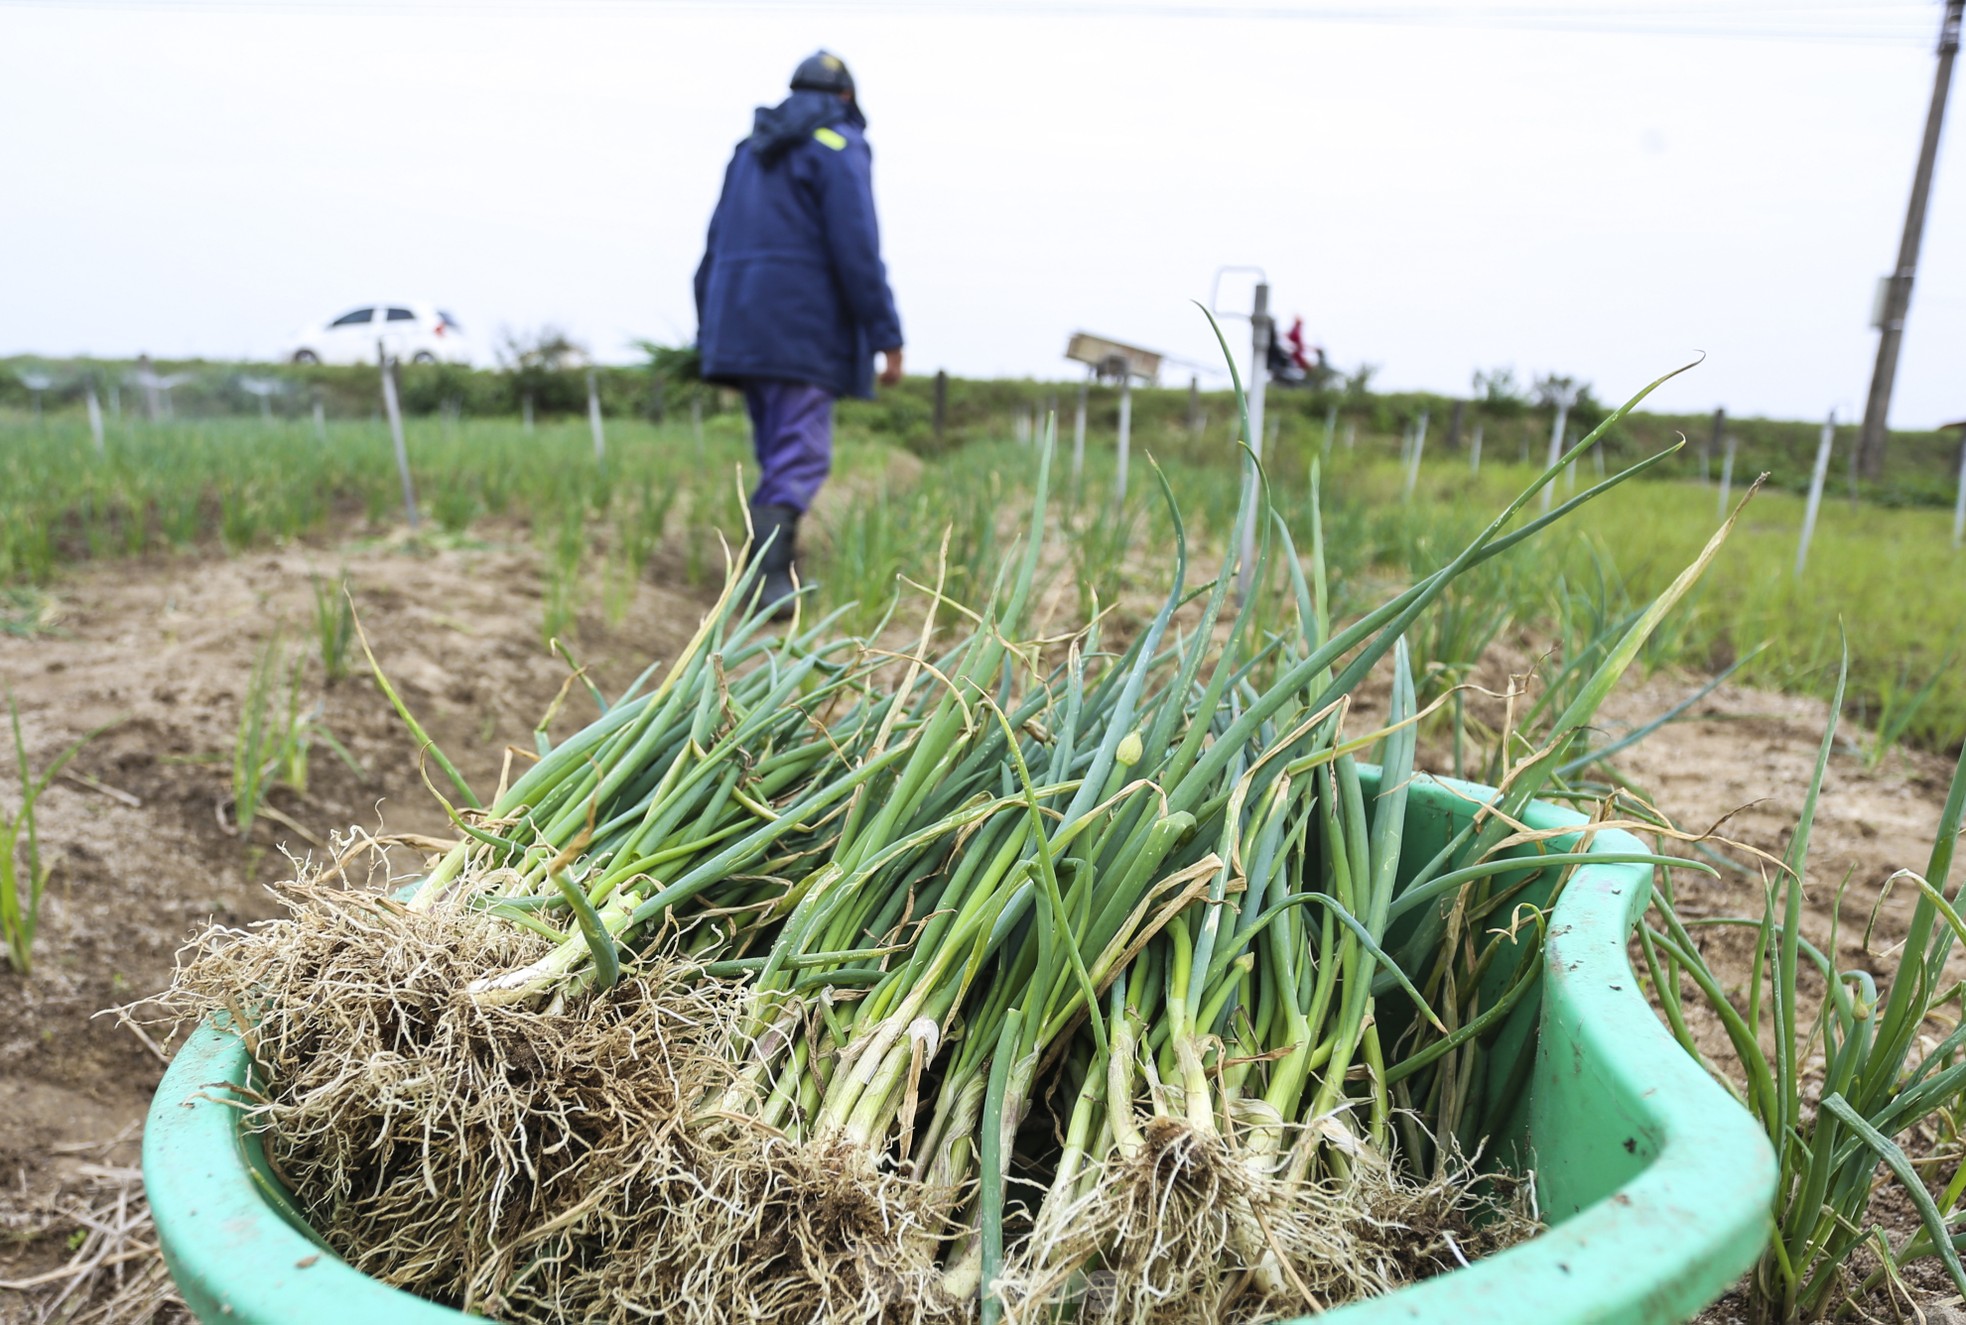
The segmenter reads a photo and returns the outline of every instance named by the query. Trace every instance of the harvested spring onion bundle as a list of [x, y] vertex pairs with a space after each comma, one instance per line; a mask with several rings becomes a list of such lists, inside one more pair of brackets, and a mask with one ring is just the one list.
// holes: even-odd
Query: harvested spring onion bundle
[[[1403, 634], [1453, 579], [1653, 463], [1648, 460], [1504, 535], [1566, 455], [1447, 567], [1340, 632], [1329, 629], [1315, 525], [1308, 580], [1286, 530], [1250, 483], [1230, 546], [1259, 531], [1257, 585], [1282, 577], [1294, 631], [1265, 628], [1278, 604], [1232, 603], [1233, 559], [1192, 588], [1180, 514], [1166, 599], [1143, 631], [1109, 648], [1098, 621], [1039, 640], [1029, 619], [1044, 552], [1035, 533], [974, 615], [930, 592], [911, 646], [840, 632], [837, 617], [773, 631], [738, 573], [652, 690], [646, 677], [557, 747], [482, 807], [447, 762], [460, 838], [404, 901], [314, 883], [290, 890], [288, 917], [245, 933], [209, 932], [179, 974], [177, 1008], [234, 1024], [252, 1051], [260, 1094], [241, 1105], [307, 1222], [366, 1274], [501, 1320], [1265, 1320], [1388, 1290], [1523, 1234], [1510, 1179], [1471, 1168], [1505, 1090], [1483, 1088], [1485, 1032], [1535, 985], [1538, 914], [1511, 909], [1523, 869], [1493, 862], [1514, 811], [1548, 782], [1552, 760], [1529, 760], [1490, 818], [1402, 875], [1406, 799], [1419, 716]], [[1348, 695], [1382, 661], [1394, 674], [1387, 726], [1362, 736], [1345, 731]], [[1044, 529], [1052, 449], [1046, 441], [1029, 526]], [[1608, 658], [1586, 693], [1601, 698], [1637, 642]], [[1371, 796], [1356, 759], [1375, 748], [1384, 770]]]

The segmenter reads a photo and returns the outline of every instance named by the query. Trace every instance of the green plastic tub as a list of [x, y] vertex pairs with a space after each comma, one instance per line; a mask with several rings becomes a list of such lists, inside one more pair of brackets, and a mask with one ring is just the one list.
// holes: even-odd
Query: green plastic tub
[[[1335, 1325], [1390, 1325], [1395, 1322], [1659, 1325], [1686, 1320], [1719, 1295], [1756, 1259], [1768, 1236], [1775, 1158], [1757, 1125], [1671, 1039], [1644, 1000], [1627, 960], [1626, 941], [1650, 897], [1650, 867], [1604, 863], [1576, 869], [1552, 914], [1540, 992], [1524, 999], [1491, 1040], [1489, 1090], [1514, 1094], [1500, 1115], [1513, 1118], [1494, 1146], [1533, 1167], [1541, 1213], [1553, 1226], [1539, 1237], [1459, 1271], [1331, 1314]], [[466, 1317], [363, 1277], [315, 1240], [268, 1169], [256, 1138], [241, 1134], [228, 1088], [246, 1084], [249, 1062], [238, 1037], [207, 1026], [193, 1035], [176, 1056], [148, 1113], [142, 1166], [156, 1228], [178, 1288], [201, 1321], [259, 1325], [437, 1325]], [[1421, 776], [1410, 788], [1405, 866], [1427, 860], [1493, 790]], [[1533, 829], [1565, 828], [1584, 822], [1572, 811], [1538, 804], [1527, 818]], [[1600, 832], [1591, 849], [1611, 854], [1645, 850], [1628, 834]]]

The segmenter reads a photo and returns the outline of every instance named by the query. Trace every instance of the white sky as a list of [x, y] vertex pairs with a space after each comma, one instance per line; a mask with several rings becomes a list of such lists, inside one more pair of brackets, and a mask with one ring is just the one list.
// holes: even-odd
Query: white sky
[[[1063, 377], [1066, 335], [1082, 328], [1208, 363], [1219, 359], [1194, 307], [1221, 264], [1262, 264], [1281, 318], [1300, 314], [1337, 364], [1379, 363], [1379, 385], [1464, 391], [1475, 366], [1575, 373], [1613, 400], [1703, 350], [1708, 362], [1654, 398], [1660, 407], [1801, 416], [1859, 412], [1875, 348], [1868, 321], [1875, 280], [1893, 261], [1931, 82], [1939, 5], [1707, 0], [1479, 5], [1433, 0], [1391, 6], [1300, 0], [1143, 12], [1171, 0], [1080, 0], [1062, 5], [890, 3], [327, 3], [323, 0], [44, 5], [0, 1], [0, 353], [267, 356], [299, 325], [375, 299], [428, 298], [453, 311], [484, 344], [498, 328], [561, 324], [605, 357], [626, 357], [629, 336], [681, 341], [694, 333], [690, 281], [728, 152], [803, 55], [823, 44], [848, 59], [868, 110], [885, 244], [914, 372]], [[1901, 428], [1966, 417], [1966, 128], [1955, 122], [1943, 143], [1892, 419]]]

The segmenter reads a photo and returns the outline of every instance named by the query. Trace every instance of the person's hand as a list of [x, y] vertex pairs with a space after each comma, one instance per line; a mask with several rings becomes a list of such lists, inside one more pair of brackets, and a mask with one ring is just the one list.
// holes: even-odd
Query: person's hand
[[878, 380], [881, 385], [891, 387], [899, 383], [903, 374], [903, 350], [899, 346], [882, 350], [883, 364]]

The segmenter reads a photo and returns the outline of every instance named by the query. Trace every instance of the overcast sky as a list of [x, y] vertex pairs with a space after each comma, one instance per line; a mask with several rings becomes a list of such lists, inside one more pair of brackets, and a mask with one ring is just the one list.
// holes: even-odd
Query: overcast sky
[[[1284, 322], [1297, 315], [1338, 365], [1380, 364], [1379, 385], [1464, 392], [1476, 366], [1572, 373], [1613, 399], [1704, 350], [1707, 362], [1654, 398], [1665, 407], [1793, 416], [1860, 413], [1875, 346], [1868, 322], [1875, 281], [1893, 263], [1932, 78], [1940, 4], [1754, 0], [1355, 4], [1332, 0], [1166, 7], [1166, 0], [1089, 0], [1060, 4], [538, 3], [0, 3], [0, 353], [272, 356], [300, 325], [376, 299], [428, 298], [451, 310], [484, 345], [501, 329], [561, 325], [605, 358], [627, 357], [630, 337], [686, 341], [695, 329], [689, 282], [728, 154], [801, 57], [823, 44], [850, 62], [869, 117], [876, 191], [912, 372], [1064, 377], [1067, 334], [1086, 329], [1207, 364], [1220, 361], [1191, 299], [1206, 299], [1219, 266], [1262, 265]], [[1891, 421], [1908, 428], [1966, 417], [1966, 126], [1944, 141]], [[1223, 296], [1247, 307], [1247, 280]]]

